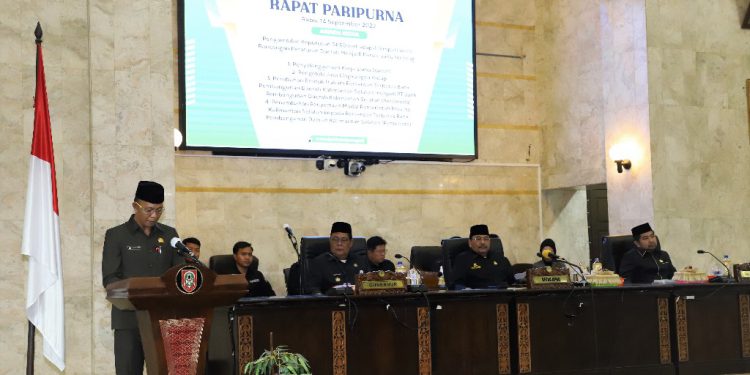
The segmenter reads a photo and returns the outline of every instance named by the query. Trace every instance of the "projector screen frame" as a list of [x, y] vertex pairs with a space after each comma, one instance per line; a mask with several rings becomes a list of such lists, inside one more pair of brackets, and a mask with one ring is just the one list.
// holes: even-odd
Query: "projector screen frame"
[[214, 155], [240, 156], [270, 158], [289, 158], [314, 159], [323, 156], [335, 158], [378, 160], [404, 160], [427, 161], [460, 162], [468, 162], [478, 159], [477, 67], [476, 62], [476, 7], [475, 0], [471, 0], [471, 20], [473, 79], [473, 109], [474, 113], [473, 126], [473, 155], [409, 153], [347, 151], [292, 149], [252, 148], [201, 146], [187, 146], [187, 122], [185, 67], [185, 0], [177, 0], [177, 47], [178, 83], [179, 129], [183, 136], [183, 142], [176, 148], [183, 151], [210, 151]]

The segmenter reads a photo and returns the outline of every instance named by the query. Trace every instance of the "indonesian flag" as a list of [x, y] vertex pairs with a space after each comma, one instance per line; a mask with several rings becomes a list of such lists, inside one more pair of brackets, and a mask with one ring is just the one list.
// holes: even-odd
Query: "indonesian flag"
[[34, 127], [30, 162], [22, 247], [22, 254], [28, 256], [29, 271], [27, 286], [26, 309], [28, 319], [42, 335], [44, 343], [43, 353], [60, 371], [64, 370], [64, 307], [59, 224], [59, 215], [51, 127], [45, 81], [41, 43], [38, 39], [37, 44], [37, 66]]

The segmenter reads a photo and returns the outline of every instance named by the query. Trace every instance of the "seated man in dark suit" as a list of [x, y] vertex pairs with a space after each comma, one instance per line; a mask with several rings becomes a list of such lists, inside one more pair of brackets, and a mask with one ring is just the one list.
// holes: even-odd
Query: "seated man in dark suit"
[[258, 259], [253, 256], [253, 249], [250, 243], [243, 241], [239, 241], [233, 247], [233, 255], [235, 262], [231, 264], [217, 265], [215, 272], [218, 274], [243, 274], [248, 282], [249, 286], [248, 296], [256, 297], [269, 296], [276, 296], [269, 282], [265, 279], [263, 274], [258, 269], [259, 263]]
[[386, 247], [387, 243], [381, 236], [373, 236], [367, 240], [367, 255], [370, 271], [395, 271], [395, 265], [389, 260], [385, 259], [387, 250]]
[[345, 284], [355, 285], [355, 276], [361, 272], [368, 272], [370, 268], [366, 265], [367, 259], [361, 259], [350, 252], [353, 244], [352, 237], [352, 229], [350, 224], [343, 222], [336, 222], [332, 225], [330, 237], [330, 251], [319, 255], [310, 262], [310, 277], [308, 283], [308, 292], [313, 293], [326, 293], [335, 286]]
[[626, 283], [651, 283], [655, 280], [660, 279], [671, 279], [676, 271], [667, 252], [661, 249], [658, 239], [648, 223], [644, 223], [631, 229], [634, 240], [634, 247], [625, 253], [622, 258], [619, 271]]
[[505, 287], [514, 282], [514, 277], [509, 260], [498, 252], [490, 250], [490, 237], [488, 227], [483, 224], [472, 226], [470, 230], [469, 245], [471, 251], [465, 251], [457, 255], [453, 263], [454, 289], [475, 288], [494, 288]]

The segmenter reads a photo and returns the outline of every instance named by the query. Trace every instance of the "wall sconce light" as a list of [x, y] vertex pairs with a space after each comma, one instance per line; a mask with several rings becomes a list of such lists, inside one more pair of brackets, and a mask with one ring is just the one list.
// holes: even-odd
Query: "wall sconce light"
[[611, 147], [609, 153], [610, 158], [614, 161], [617, 166], [617, 173], [623, 173], [623, 169], [630, 170], [632, 166], [632, 163], [631, 159], [638, 154], [638, 148], [636, 143], [631, 140], [625, 140], [627, 141], [619, 142]]
[[618, 173], [622, 173], [624, 169], [628, 170], [631, 168], [632, 164], [630, 160], [626, 159], [622, 160], [615, 160], [616, 166], [617, 164], [617, 169]]
[[183, 141], [183, 136], [180, 130], [174, 127], [173, 132], [173, 143], [175, 148], [179, 148], [181, 145]]

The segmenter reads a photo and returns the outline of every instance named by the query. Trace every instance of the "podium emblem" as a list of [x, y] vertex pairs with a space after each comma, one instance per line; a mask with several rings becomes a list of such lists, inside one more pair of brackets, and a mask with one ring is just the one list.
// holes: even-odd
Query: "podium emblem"
[[187, 266], [180, 269], [176, 276], [176, 283], [177, 289], [181, 292], [185, 294], [192, 294], [198, 291], [202, 285], [203, 281], [202, 275], [199, 269], [193, 266]]

